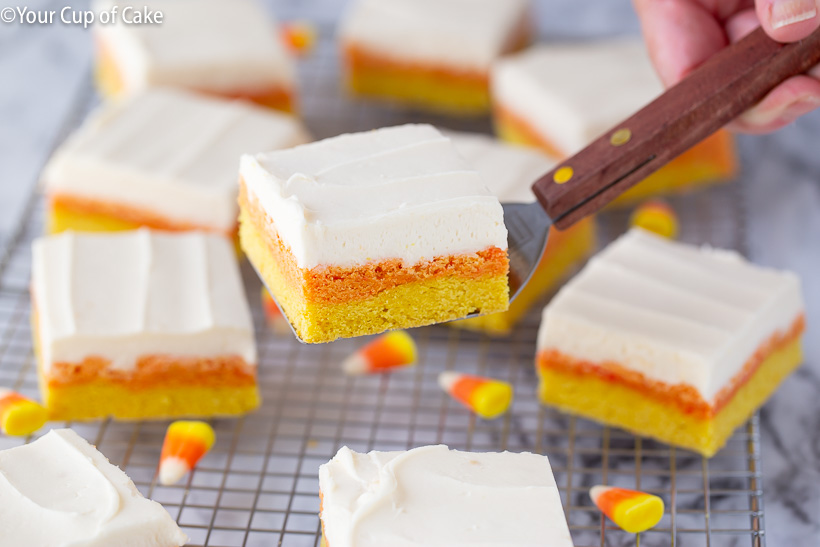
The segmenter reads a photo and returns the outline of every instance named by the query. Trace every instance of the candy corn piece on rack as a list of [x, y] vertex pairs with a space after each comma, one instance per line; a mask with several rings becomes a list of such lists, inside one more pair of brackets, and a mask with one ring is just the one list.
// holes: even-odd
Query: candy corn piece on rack
[[200, 460], [212, 447], [216, 439], [214, 431], [209, 424], [199, 421], [175, 421], [169, 425], [162, 447], [159, 466], [159, 482], [163, 485], [172, 485], [179, 481], [184, 475], [192, 470]]
[[493, 419], [505, 413], [509, 408], [513, 399], [513, 388], [509, 383], [479, 376], [474, 376], [446, 370], [439, 375], [439, 384], [443, 390], [473, 412], [485, 419]]
[[657, 525], [664, 513], [664, 502], [660, 497], [638, 491], [615, 487], [598, 485], [591, 488], [590, 495], [593, 502], [607, 517], [624, 530], [631, 533], [638, 533], [643, 532]]
[[630, 217], [630, 225], [634, 227], [638, 227], [670, 239], [676, 239], [679, 231], [679, 223], [677, 215], [672, 207], [660, 200], [649, 200], [635, 209]]
[[318, 32], [316, 26], [310, 22], [302, 21], [293, 21], [282, 24], [280, 32], [285, 44], [290, 51], [297, 56], [301, 56], [309, 54], [315, 46], [318, 36]]
[[47, 410], [40, 404], [9, 389], [0, 388], [0, 428], [6, 435], [17, 436], [24, 436], [32, 434], [41, 428], [47, 420], [48, 416]]
[[357, 351], [345, 360], [342, 366], [345, 373], [353, 375], [381, 373], [414, 365], [417, 358], [417, 350], [416, 345], [412, 337], [404, 331], [392, 331], [378, 337]]

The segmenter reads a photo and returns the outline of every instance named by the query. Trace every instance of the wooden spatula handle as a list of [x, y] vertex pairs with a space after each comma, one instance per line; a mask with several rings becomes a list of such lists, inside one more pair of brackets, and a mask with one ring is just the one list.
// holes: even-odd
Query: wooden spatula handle
[[[595, 212], [644, 178], [722, 127], [759, 101], [771, 90], [789, 77], [803, 73], [820, 62], [820, 29], [802, 41], [786, 44], [775, 42], [760, 28], [740, 41], [718, 53], [684, 79], [634, 115], [609, 131], [573, 157], [563, 162], [533, 185], [533, 191], [558, 228], [566, 227], [583, 217]], [[609, 89], [606, 93], [618, 93], [618, 89]]]

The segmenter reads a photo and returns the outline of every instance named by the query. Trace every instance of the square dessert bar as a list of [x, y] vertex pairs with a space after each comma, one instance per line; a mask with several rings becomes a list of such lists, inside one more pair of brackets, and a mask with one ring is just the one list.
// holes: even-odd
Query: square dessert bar
[[[113, 24], [99, 24], [94, 26], [97, 49], [97, 84], [102, 94], [108, 96], [130, 94], [154, 86], [178, 87], [222, 97], [246, 99], [261, 105], [288, 112], [296, 111], [296, 80], [293, 62], [280, 37], [276, 23], [256, 0], [191, 0], [155, 1], [146, 3], [103, 0], [94, 5], [97, 13], [117, 6], [118, 14]], [[139, 11], [146, 5], [163, 15], [161, 24], [125, 24], [126, 10]]]
[[32, 312], [42, 398], [52, 420], [73, 420], [111, 417], [129, 419], [242, 414], [259, 406], [256, 382], [256, 350], [253, 327], [232, 245], [224, 237], [196, 232], [177, 234], [142, 230], [104, 234], [69, 232], [36, 240], [33, 246]]
[[711, 456], [722, 447], [735, 428], [747, 420], [802, 360], [800, 341], [804, 328], [804, 307], [798, 278], [793, 274], [751, 265], [734, 252], [695, 247], [673, 242], [637, 228], [623, 236], [598, 255], [564, 287], [545, 309], [537, 343], [537, 370], [541, 380], [538, 394], [544, 403]]
[[187, 539], [169, 514], [159, 503], [144, 498], [126, 474], [107, 460], [100, 452], [70, 429], [54, 430], [28, 444], [0, 451], [0, 544], [11, 546], [69, 546], [176, 547], [184, 545]]
[[240, 240], [243, 249], [302, 340], [313, 343], [453, 320], [474, 313], [491, 313], [508, 309], [508, 281], [507, 236], [500, 203], [482, 184], [478, 173], [468, 168], [451, 143], [431, 125], [408, 125], [355, 134], [348, 134], [283, 151], [243, 156], [241, 163]]
[[[660, 95], [664, 89], [653, 68], [644, 44], [638, 39], [622, 39], [576, 44], [541, 45], [498, 61], [492, 70], [492, 84], [494, 119], [497, 131], [504, 140], [539, 147], [556, 158], [563, 159], [577, 152]], [[733, 178], [737, 168], [733, 139], [728, 131], [720, 131], [689, 150], [618, 198], [615, 203], [628, 203], [653, 195], [683, 190]]]
[[[539, 298], [558, 286], [595, 248], [595, 222], [593, 217], [587, 217], [565, 230], [551, 230], [543, 256], [533, 275], [511, 303], [507, 311], [453, 322], [452, 326], [482, 331], [497, 335], [506, 335]], [[532, 184], [540, 177], [552, 169], [556, 162], [538, 149], [508, 144], [486, 135], [454, 132], [446, 132], [458, 151], [471, 167], [478, 171], [487, 187], [495, 194], [502, 203], [532, 203], [536, 199], [531, 190]]]
[[558, 489], [547, 457], [529, 453], [486, 453], [460, 452], [441, 445], [416, 448], [405, 452], [374, 452], [359, 454], [344, 446], [331, 461], [319, 468], [319, 482], [322, 505], [320, 514], [326, 547], [371, 547], [416, 545], [505, 547], [528, 546], [572, 547], [572, 542], [564, 514]]
[[530, 1], [524, 0], [354, 0], [341, 24], [340, 40], [346, 85], [354, 94], [384, 98], [422, 108], [458, 114], [482, 114], [490, 108], [489, 75], [492, 62], [502, 55], [522, 48], [530, 42], [531, 28], [529, 23]]
[[142, 226], [167, 230], [200, 229], [232, 237], [236, 234], [238, 213], [236, 171], [241, 153], [287, 147], [306, 142], [307, 135], [300, 123], [291, 117], [245, 103], [205, 97], [181, 90], [154, 89], [117, 103], [103, 106], [59, 148], [46, 167], [42, 177], [48, 200], [47, 230], [52, 234], [67, 229], [90, 231], [133, 229]]

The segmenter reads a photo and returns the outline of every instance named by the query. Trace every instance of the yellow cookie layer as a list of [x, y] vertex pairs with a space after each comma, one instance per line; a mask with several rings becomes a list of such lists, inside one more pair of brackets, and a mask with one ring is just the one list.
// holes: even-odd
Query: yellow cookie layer
[[97, 89], [102, 96], [106, 98], [113, 98], [120, 94], [124, 88], [124, 84], [117, 66], [110, 55], [105, 52], [104, 48], [98, 48], [97, 57], [95, 64], [94, 76]]
[[463, 115], [480, 115], [489, 111], [490, 101], [487, 85], [480, 85], [469, 81], [461, 82], [441, 80], [434, 75], [419, 71], [404, 70], [397, 68], [392, 70], [386, 69], [358, 69], [350, 71], [346, 80], [347, 87], [352, 94], [361, 96], [386, 99], [422, 108], [430, 111]]
[[230, 386], [224, 387], [175, 385], [166, 387], [131, 386], [126, 382], [113, 382], [102, 379], [70, 385], [50, 384], [43, 373], [39, 340], [37, 315], [33, 312], [31, 318], [35, 357], [37, 361], [39, 386], [42, 401], [48, 412], [49, 420], [60, 421], [78, 421], [100, 419], [110, 417], [122, 420], [163, 419], [190, 417], [232, 416], [244, 414], [259, 407], [261, 400], [257, 386]]
[[489, 276], [478, 279], [468, 279], [454, 275], [450, 275], [401, 285], [385, 290], [370, 298], [338, 304], [317, 303], [306, 301], [300, 288], [288, 283], [279, 266], [268, 249], [264, 239], [257, 231], [244, 210], [240, 214], [240, 240], [242, 248], [284, 311], [300, 338], [307, 343], [322, 343], [337, 339], [380, 333], [388, 330], [409, 328], [454, 320], [479, 310], [484, 314], [505, 310], [508, 305], [508, 284], [506, 275]]
[[541, 296], [553, 289], [565, 278], [578, 263], [586, 258], [594, 250], [596, 240], [594, 219], [589, 216], [558, 235], [561, 239], [558, 245], [551, 245], [549, 241], [543, 257], [529, 281], [521, 290], [517, 297], [511, 302], [508, 311], [457, 321], [450, 324], [454, 327], [485, 332], [492, 335], [506, 335], [521, 318]]
[[[625, 192], [610, 204], [616, 206], [630, 205], [652, 196], [679, 193], [700, 187], [726, 182], [736, 175], [737, 163], [732, 134], [724, 130], [713, 135], [680, 156], [674, 159], [665, 166]], [[545, 148], [523, 129], [496, 115], [494, 122], [498, 136], [507, 142], [544, 149], [548, 153], [554, 156], [555, 150]]]
[[186, 387], [182, 386], [132, 389], [127, 385], [98, 381], [83, 384], [66, 386], [52, 386], [41, 388], [44, 403], [48, 410], [50, 419], [60, 421], [101, 419], [109, 416], [120, 420], [163, 419], [187, 417], [234, 416], [246, 413], [258, 407], [260, 403], [258, 390], [255, 386], [218, 388], [201, 386]]
[[539, 397], [542, 402], [568, 412], [631, 431], [639, 435], [653, 437], [661, 441], [698, 452], [707, 457], [713, 456], [725, 443], [735, 429], [749, 419], [756, 409], [765, 402], [778, 386], [802, 361], [801, 343], [799, 338], [774, 351], [765, 359], [751, 378], [741, 386], [732, 399], [711, 419], [701, 419], [682, 413], [677, 407], [620, 384], [607, 382], [596, 376], [582, 376], [537, 366], [539, 378]]
[[491, 109], [488, 76], [461, 72], [426, 65], [397, 62], [376, 56], [352, 46], [348, 46], [344, 48], [345, 82], [347, 89], [354, 95], [385, 99], [429, 110], [460, 115], [478, 115], [485, 114]]
[[100, 213], [80, 212], [58, 205], [50, 204], [47, 211], [46, 234], [55, 234], [68, 230], [92, 232], [107, 232], [133, 230], [139, 228], [140, 224], [128, 221], [112, 216]]
[[[133, 230], [140, 228], [142, 224], [125, 220], [109, 215], [99, 213], [79, 212], [57, 205], [52, 204], [48, 206], [46, 222], [46, 234], [55, 234], [69, 230], [87, 232], [111, 232]], [[242, 254], [239, 245], [238, 234], [234, 234], [233, 238], [237, 256], [241, 258]]]

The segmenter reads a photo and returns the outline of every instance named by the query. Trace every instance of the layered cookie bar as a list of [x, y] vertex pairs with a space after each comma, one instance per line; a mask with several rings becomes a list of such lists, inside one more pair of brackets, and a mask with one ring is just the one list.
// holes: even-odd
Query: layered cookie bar
[[12, 546], [52, 546], [56, 547], [116, 545], [123, 547], [176, 547], [184, 545], [188, 540], [165, 509], [158, 503], [144, 498], [126, 474], [107, 460], [104, 455], [70, 429], [57, 429], [28, 444], [0, 451], [0, 544]]
[[[493, 68], [492, 81], [494, 119], [498, 133], [505, 140], [539, 147], [556, 158], [563, 159], [575, 153], [653, 100], [663, 92], [663, 87], [653, 68], [643, 43], [637, 39], [622, 39], [579, 44], [541, 45], [497, 62]], [[732, 178], [737, 168], [733, 139], [727, 131], [720, 131], [689, 150], [618, 198], [615, 203], [628, 203], [661, 193], [677, 192]]]
[[[118, 10], [112, 24], [98, 24], [93, 27], [97, 49], [96, 76], [98, 87], [104, 96], [131, 94], [153, 86], [177, 87], [227, 98], [249, 100], [261, 105], [288, 112], [295, 112], [297, 100], [295, 69], [278, 31], [276, 21], [254, 0], [155, 0], [146, 4], [128, 1], [102, 0], [95, 4], [96, 12]], [[146, 5], [163, 16], [159, 24], [128, 24], [128, 11], [139, 12]]]
[[710, 456], [716, 453], [731, 435], [774, 391], [779, 384], [802, 361], [800, 340], [804, 329], [804, 308], [799, 280], [794, 274], [751, 265], [736, 253], [674, 242], [635, 228], [593, 258], [580, 274], [564, 286], [545, 309], [537, 343], [537, 370], [540, 377], [539, 396], [544, 403]]
[[71, 232], [39, 239], [33, 244], [32, 317], [42, 398], [52, 420], [76, 420], [109, 417], [131, 419], [242, 414], [259, 406], [256, 382], [256, 352], [251, 317], [231, 242], [220, 236], [191, 232], [176, 234], [140, 230], [110, 234], [83, 234]]
[[493, 61], [503, 54], [520, 49], [529, 43], [531, 32], [528, 20], [530, 0], [354, 0], [341, 24], [340, 39], [345, 80], [348, 88], [354, 94], [386, 99], [420, 108], [456, 114], [481, 114], [489, 110], [489, 72]]
[[421, 545], [503, 547], [529, 546], [571, 547], [572, 543], [557, 487], [547, 457], [530, 453], [481, 453], [456, 451], [441, 445], [420, 447], [404, 452], [374, 452], [359, 454], [344, 446], [330, 462], [321, 466], [319, 472], [322, 528], [326, 547], [373, 547], [405, 545]]
[[472, 313], [490, 313], [506, 310], [508, 303], [507, 235], [499, 202], [482, 184], [478, 173], [468, 168], [450, 141], [431, 125], [408, 125], [337, 137], [283, 151], [243, 156], [241, 164], [240, 217], [240, 241], [243, 249], [303, 341], [314, 343], [458, 319]]
[[241, 153], [287, 147], [308, 141], [302, 124], [291, 117], [245, 103], [205, 97], [181, 90], [153, 89], [118, 103], [105, 105], [59, 148], [44, 170], [42, 180], [48, 202], [47, 229], [51, 234], [65, 230], [102, 231], [132, 229], [142, 226], [166, 230], [198, 229], [233, 237], [236, 233], [238, 213], [236, 171]]
[[[482, 331], [495, 335], [507, 335], [525, 313], [546, 293], [556, 288], [595, 248], [595, 223], [593, 217], [587, 217], [565, 230], [551, 229], [543, 257], [530, 279], [519, 292], [507, 311], [467, 319], [451, 323], [452, 326]], [[553, 168], [556, 162], [535, 148], [511, 145], [485, 135], [454, 132], [446, 132], [459, 152], [471, 167], [478, 171], [487, 187], [495, 194], [502, 203], [530, 203], [536, 200], [530, 188], [535, 181]]]

